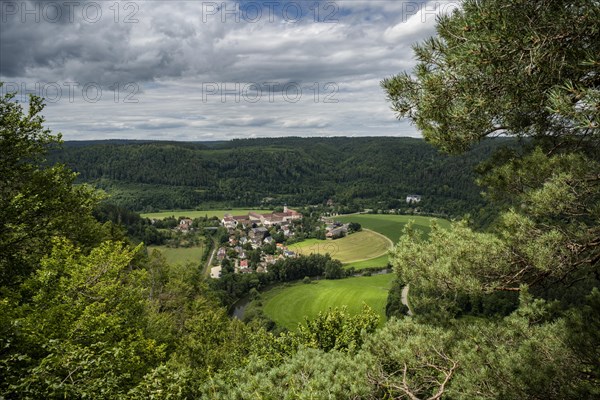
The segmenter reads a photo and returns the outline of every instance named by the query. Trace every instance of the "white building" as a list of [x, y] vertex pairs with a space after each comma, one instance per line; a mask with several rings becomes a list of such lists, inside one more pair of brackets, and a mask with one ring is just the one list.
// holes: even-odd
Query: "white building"
[[408, 204], [419, 203], [421, 200], [421, 196], [419, 195], [411, 194], [406, 197], [406, 203]]
[[221, 273], [222, 267], [220, 266], [215, 266], [217, 267], [212, 267], [211, 270], [210, 274], [211, 278], [217, 279], [221, 277]]

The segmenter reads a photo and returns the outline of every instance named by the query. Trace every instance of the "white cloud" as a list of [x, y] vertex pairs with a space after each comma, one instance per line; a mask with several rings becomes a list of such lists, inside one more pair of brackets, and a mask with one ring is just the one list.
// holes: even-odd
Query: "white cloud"
[[[338, 23], [315, 22], [309, 9], [298, 23], [290, 23], [279, 14], [270, 22], [265, 9], [258, 23], [236, 22], [231, 15], [224, 23], [219, 13], [207, 7], [214, 3], [198, 1], [135, 1], [137, 23], [124, 23], [127, 2], [120, 2], [119, 22], [108, 8], [113, 2], [101, 2], [104, 17], [93, 25], [79, 17], [72, 23], [64, 20], [60, 23], [21, 21], [18, 15], [0, 26], [0, 80], [8, 82], [10, 88], [25, 86], [39, 94], [48, 94], [34, 86], [36, 82], [56, 84], [64, 91], [59, 99], [49, 103], [45, 111], [48, 123], [53, 129], [63, 131], [65, 139], [85, 139], [114, 137], [200, 140], [239, 137], [302, 135], [418, 135], [413, 127], [395, 120], [379, 84], [380, 80], [413, 66], [411, 43], [433, 33], [435, 13], [450, 9], [446, 2], [358, 1], [321, 2], [320, 19], [333, 10]], [[101, 84], [102, 96], [92, 103], [82, 88]], [[265, 82], [275, 82], [280, 85], [270, 92]], [[69, 82], [79, 82], [78, 86], [69, 94]], [[294, 89], [302, 87], [302, 95], [296, 100]], [[260, 87], [262, 96], [256, 101], [255, 90]], [[118, 96], [108, 88], [119, 85]], [[325, 10], [326, 4], [335, 4], [336, 8]], [[227, 1], [227, 8], [232, 11], [232, 1]], [[287, 83], [288, 93], [280, 92]]]

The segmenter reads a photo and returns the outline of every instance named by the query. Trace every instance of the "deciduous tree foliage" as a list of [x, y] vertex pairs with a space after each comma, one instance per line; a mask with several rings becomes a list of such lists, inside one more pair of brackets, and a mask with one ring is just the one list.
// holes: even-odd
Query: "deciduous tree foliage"
[[31, 266], [50, 250], [52, 244], [46, 239], [57, 233], [88, 247], [97, 241], [90, 232], [98, 228], [89, 214], [96, 198], [86, 186], [73, 186], [75, 175], [63, 166], [59, 165], [48, 167], [41, 165], [48, 150], [60, 142], [60, 136], [56, 136], [43, 127], [44, 118], [39, 115], [44, 106], [40, 98], [32, 97], [26, 114], [23, 110], [23, 106], [14, 101], [14, 94], [5, 94], [0, 101], [0, 290], [8, 290], [21, 282], [32, 271]]
[[79, 181], [93, 184], [107, 191], [111, 202], [138, 211], [157, 209], [191, 209], [199, 205], [230, 206], [256, 206], [266, 199], [273, 199], [264, 206], [278, 206], [285, 203], [300, 205], [324, 204], [330, 198], [334, 200], [336, 211], [358, 211], [364, 208], [408, 208], [405, 199], [407, 194], [417, 193], [423, 195], [419, 210], [458, 216], [482, 207], [484, 203], [474, 179], [472, 168], [496, 149], [503, 140], [490, 141], [461, 156], [448, 156], [421, 140], [409, 138], [313, 138], [250, 139], [211, 143], [184, 143], [90, 142], [85, 145], [66, 142], [64, 150], [51, 153], [52, 160], [65, 163], [79, 173]]
[[298, 334], [300, 339], [300, 343], [306, 346], [321, 349], [325, 351], [336, 350], [346, 350], [361, 347], [366, 335], [374, 332], [379, 320], [379, 316], [370, 308], [364, 304], [362, 314], [352, 316], [347, 313], [346, 308], [329, 310], [326, 313], [320, 312], [318, 316], [312, 320], [308, 320], [299, 326]]

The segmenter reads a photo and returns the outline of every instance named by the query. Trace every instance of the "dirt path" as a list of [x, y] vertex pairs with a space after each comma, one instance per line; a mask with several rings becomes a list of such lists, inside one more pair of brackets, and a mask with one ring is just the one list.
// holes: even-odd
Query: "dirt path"
[[409, 287], [408, 283], [407, 285], [403, 287], [401, 294], [401, 301], [408, 309], [407, 315], [411, 316], [414, 314], [413, 313], [408, 302]]
[[210, 275], [212, 262], [215, 254], [217, 250], [215, 246], [215, 249], [213, 249], [206, 265], [204, 270], [204, 274], [206, 275]]

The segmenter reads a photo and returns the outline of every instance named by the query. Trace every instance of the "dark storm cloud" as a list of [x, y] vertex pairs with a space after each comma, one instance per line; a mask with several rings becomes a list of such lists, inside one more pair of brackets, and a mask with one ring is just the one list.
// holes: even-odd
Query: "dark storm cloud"
[[[200, 31], [194, 23], [182, 23], [177, 13], [163, 13], [173, 6], [160, 3], [81, 1], [72, 2], [20, 1], [3, 1], [0, 29], [0, 75], [6, 77], [30, 77], [40, 81], [74, 80], [78, 82], [98, 82], [104, 85], [109, 85], [114, 82], [143, 82], [162, 77], [176, 77], [188, 70], [199, 72], [210, 69], [210, 65], [204, 60], [202, 55], [209, 55], [214, 40], [218, 38], [217, 29]], [[190, 57], [191, 48], [198, 58]], [[51, 12], [46, 10], [60, 10]]]
[[[143, 82], [165, 77], [196, 76], [209, 80], [246, 82], [293, 81], [328, 80], [366, 73], [382, 75], [394, 64], [390, 58], [392, 50], [404, 50], [406, 54], [395, 54], [401, 60], [409, 57], [408, 42], [386, 43], [385, 31], [396, 22], [407, 20], [406, 10], [413, 9], [390, 2], [317, 2], [313, 3], [284, 1], [274, 3], [272, 23], [267, 17], [266, 2], [240, 2], [240, 15], [248, 4], [263, 4], [263, 18], [254, 24], [208, 7], [220, 2], [107, 2], [86, 0], [73, 2], [63, 1], [2, 1], [2, 23], [0, 27], [1, 75], [7, 77], [32, 77], [44, 81], [73, 79], [78, 82], [98, 82], [108, 85], [113, 82]], [[290, 5], [301, 5], [304, 17], [291, 24], [283, 11]], [[397, 15], [388, 10], [396, 9]]]
[[[101, 102], [81, 101], [81, 93], [72, 101], [65, 95], [47, 109], [61, 130], [83, 136], [85, 131], [134, 132], [154, 135], [163, 128], [173, 135], [195, 137], [205, 134], [238, 135], [281, 135], [285, 129], [307, 128], [326, 135], [341, 132], [376, 134], [393, 130], [393, 119], [378, 83], [381, 79], [411, 67], [414, 63], [410, 46], [416, 40], [432, 33], [437, 6], [449, 2], [363, 1], [276, 1], [273, 18], [268, 17], [267, 1], [240, 1], [237, 6], [232, 1], [93, 1], [89, 0], [25, 1], [1, 0], [0, 7], [0, 79], [18, 88], [24, 82], [30, 89], [35, 82], [57, 82], [62, 88], [71, 81], [79, 84], [96, 83], [105, 89]], [[135, 82], [137, 104], [124, 104], [122, 95], [116, 103], [109, 88], [120, 87]], [[302, 102], [296, 103], [281, 95], [270, 96], [295, 85], [303, 87]], [[223, 102], [220, 90], [237, 84], [243, 101], [239, 103], [228, 97]], [[244, 20], [244, 9], [258, 3], [263, 14], [259, 21]], [[330, 82], [335, 84], [335, 104], [324, 104], [322, 96], [331, 92]], [[302, 18], [292, 19], [295, 5], [301, 6]], [[212, 83], [216, 93], [207, 99], [205, 88]], [[373, 118], [388, 121], [374, 127], [368, 120]], [[263, 95], [256, 104], [248, 100], [259, 92]], [[311, 102], [316, 90], [320, 98]]]

